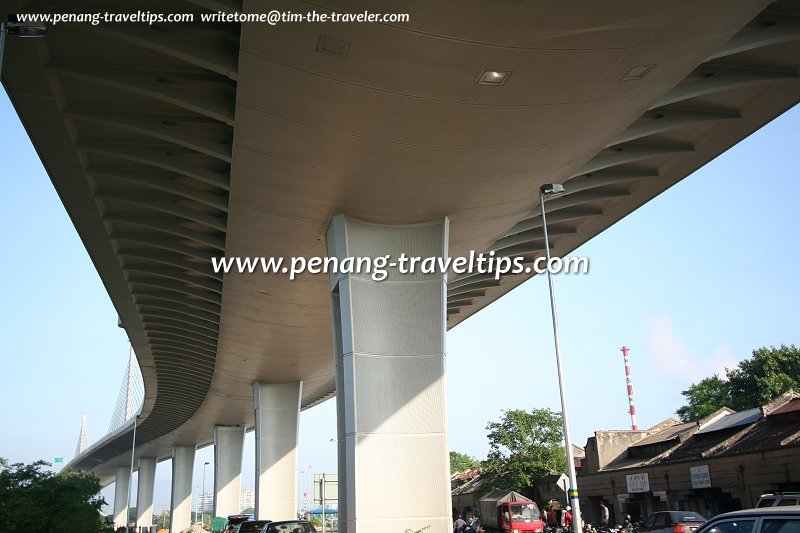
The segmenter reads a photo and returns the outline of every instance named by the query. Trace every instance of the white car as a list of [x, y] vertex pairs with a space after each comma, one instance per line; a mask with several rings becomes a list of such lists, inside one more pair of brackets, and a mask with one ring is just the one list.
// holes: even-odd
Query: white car
[[777, 492], [775, 493], [765, 494], [761, 496], [757, 505], [758, 508], [769, 507], [780, 507], [785, 506], [800, 505], [800, 492]]

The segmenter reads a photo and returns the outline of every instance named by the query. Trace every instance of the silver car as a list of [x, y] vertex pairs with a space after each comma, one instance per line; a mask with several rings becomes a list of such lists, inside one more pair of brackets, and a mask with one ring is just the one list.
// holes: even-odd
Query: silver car
[[676, 511], [661, 511], [655, 512], [646, 519], [638, 528], [638, 533], [693, 533], [701, 526], [706, 523], [706, 518], [697, 513], [689, 511]]
[[721, 514], [711, 519], [695, 533], [800, 533], [800, 506], [796, 506], [770, 507], [756, 508]]

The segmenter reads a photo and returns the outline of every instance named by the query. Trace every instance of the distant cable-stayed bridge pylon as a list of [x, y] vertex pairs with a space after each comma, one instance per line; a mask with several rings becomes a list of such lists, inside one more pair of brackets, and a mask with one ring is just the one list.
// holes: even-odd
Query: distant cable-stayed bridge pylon
[[87, 447], [87, 415], [88, 413], [85, 409], [82, 414], [82, 421], [81, 428], [76, 449], [75, 456], [80, 455]]
[[143, 402], [144, 392], [143, 379], [133, 350], [131, 347], [129, 359], [129, 363], [126, 369], [108, 431], [110, 433], [122, 425], [136, 414], [141, 408]]

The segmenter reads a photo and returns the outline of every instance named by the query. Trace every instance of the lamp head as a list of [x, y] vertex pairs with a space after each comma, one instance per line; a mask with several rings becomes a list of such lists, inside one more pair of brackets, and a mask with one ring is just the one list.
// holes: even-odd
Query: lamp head
[[47, 33], [47, 28], [43, 25], [29, 24], [13, 22], [9, 22], [5, 24], [8, 32], [10, 35], [14, 35], [20, 37], [44, 37]]
[[540, 193], [542, 196], [553, 197], [565, 193], [565, 187], [561, 184], [545, 184], [540, 187]]

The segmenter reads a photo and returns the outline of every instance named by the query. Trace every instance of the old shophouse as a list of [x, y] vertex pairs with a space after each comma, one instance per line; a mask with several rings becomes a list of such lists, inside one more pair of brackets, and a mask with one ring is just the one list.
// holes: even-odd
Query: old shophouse
[[597, 431], [588, 441], [585, 450], [586, 456], [579, 473], [578, 480], [583, 518], [594, 523], [599, 523], [599, 503], [604, 501], [611, 514], [611, 523], [620, 523], [627, 513], [636, 521], [658, 510], [692, 510], [709, 517], [726, 511], [755, 506], [761, 493], [800, 490], [800, 394], [790, 391], [764, 406], [740, 412], [724, 408], [697, 422], [683, 423], [671, 418], [645, 431]]

